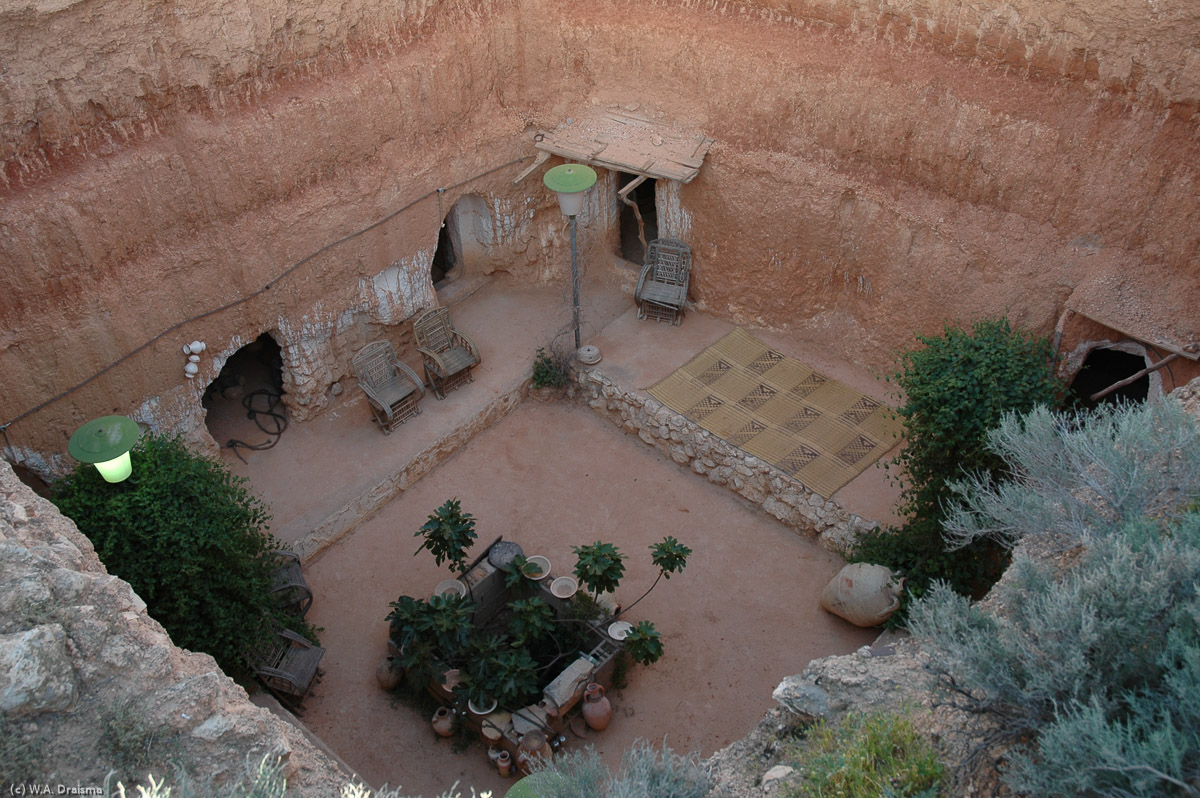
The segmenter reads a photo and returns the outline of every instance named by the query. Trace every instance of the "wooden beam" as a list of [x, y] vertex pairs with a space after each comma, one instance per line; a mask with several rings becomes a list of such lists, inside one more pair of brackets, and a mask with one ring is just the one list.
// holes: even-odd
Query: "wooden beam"
[[1091, 401], [1096, 401], [1109, 394], [1121, 388], [1134, 382], [1152, 372], [1167, 365], [1167, 364], [1181, 356], [1177, 353], [1171, 353], [1157, 362], [1126, 378], [1090, 396]]
[[543, 151], [539, 151], [535, 161], [515, 178], [513, 179], [512, 184], [515, 185], [526, 177], [537, 168], [549, 159], [550, 153]]

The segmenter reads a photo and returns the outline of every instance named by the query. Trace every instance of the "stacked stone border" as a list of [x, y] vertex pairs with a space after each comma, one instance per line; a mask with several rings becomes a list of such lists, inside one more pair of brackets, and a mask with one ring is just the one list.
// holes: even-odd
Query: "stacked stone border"
[[750, 501], [794, 531], [814, 535], [823, 547], [839, 553], [862, 533], [879, 525], [848, 511], [834, 500], [824, 498], [777, 469], [721, 439], [651, 397], [644, 396], [621, 387], [596, 368], [582, 367], [574, 372], [570, 393], [602, 417], [694, 472]]

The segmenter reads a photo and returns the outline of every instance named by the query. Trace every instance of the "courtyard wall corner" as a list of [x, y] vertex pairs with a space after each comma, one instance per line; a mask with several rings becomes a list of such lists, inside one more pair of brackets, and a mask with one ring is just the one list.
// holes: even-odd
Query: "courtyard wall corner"
[[585, 367], [575, 371], [572, 389], [575, 397], [600, 415], [683, 466], [757, 505], [786, 526], [800, 533], [814, 535], [824, 548], [839, 553], [860, 534], [879, 525], [846, 510], [835, 500], [822, 497], [768, 464], [731, 445], [653, 399], [618, 385], [598, 369]]

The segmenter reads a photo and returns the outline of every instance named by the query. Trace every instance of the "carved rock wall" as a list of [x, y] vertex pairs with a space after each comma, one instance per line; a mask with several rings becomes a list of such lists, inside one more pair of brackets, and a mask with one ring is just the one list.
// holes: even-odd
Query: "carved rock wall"
[[[297, 421], [321, 411], [329, 385], [348, 375], [350, 354], [381, 333], [405, 347], [412, 313], [437, 301], [427, 275], [441, 222], [462, 196], [473, 193], [485, 209], [471, 253], [480, 272], [503, 271], [525, 280], [560, 279], [565, 226], [535, 174], [516, 186], [510, 182], [533, 151], [530, 135], [576, 114], [614, 106], [704, 132], [717, 140], [698, 178], [659, 197], [666, 229], [685, 230], [694, 252], [693, 298], [702, 309], [748, 323], [783, 328], [860, 363], [881, 366], [917, 332], [1000, 312], [1048, 335], [1077, 287], [1100, 274], [1145, 281], [1143, 295], [1167, 297], [1194, 280], [1200, 249], [1198, 88], [1197, 9], [1181, 0], [1135, 9], [1118, 2], [988, 3], [780, 0], [704, 3], [693, 0], [619, 0], [603, 4], [538, 0], [315, 0], [301, 8], [269, 1], [249, 10], [216, 0], [147, 7], [111, 0], [33, 0], [2, 10], [0, 156], [5, 164], [0, 232], [0, 323], [1, 425], [134, 353], [85, 387], [12, 425], [10, 458], [53, 473], [70, 430], [94, 415], [118, 411], [206, 443], [198, 391], [238, 347], [269, 331], [284, 349], [286, 405]], [[199, 337], [212, 347], [196, 385], [183, 383], [180, 344]], [[612, 198], [592, 203], [598, 226], [615, 225]], [[1150, 299], [1140, 311], [1150, 318], [1168, 306]]]

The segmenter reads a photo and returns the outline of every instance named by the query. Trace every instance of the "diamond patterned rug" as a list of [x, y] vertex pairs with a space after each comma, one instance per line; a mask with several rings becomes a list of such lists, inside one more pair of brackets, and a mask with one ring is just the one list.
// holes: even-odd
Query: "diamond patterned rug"
[[902, 427], [889, 407], [774, 350], [739, 328], [735, 329], [649, 390], [656, 399], [729, 443], [787, 473], [826, 499], [899, 443]]

